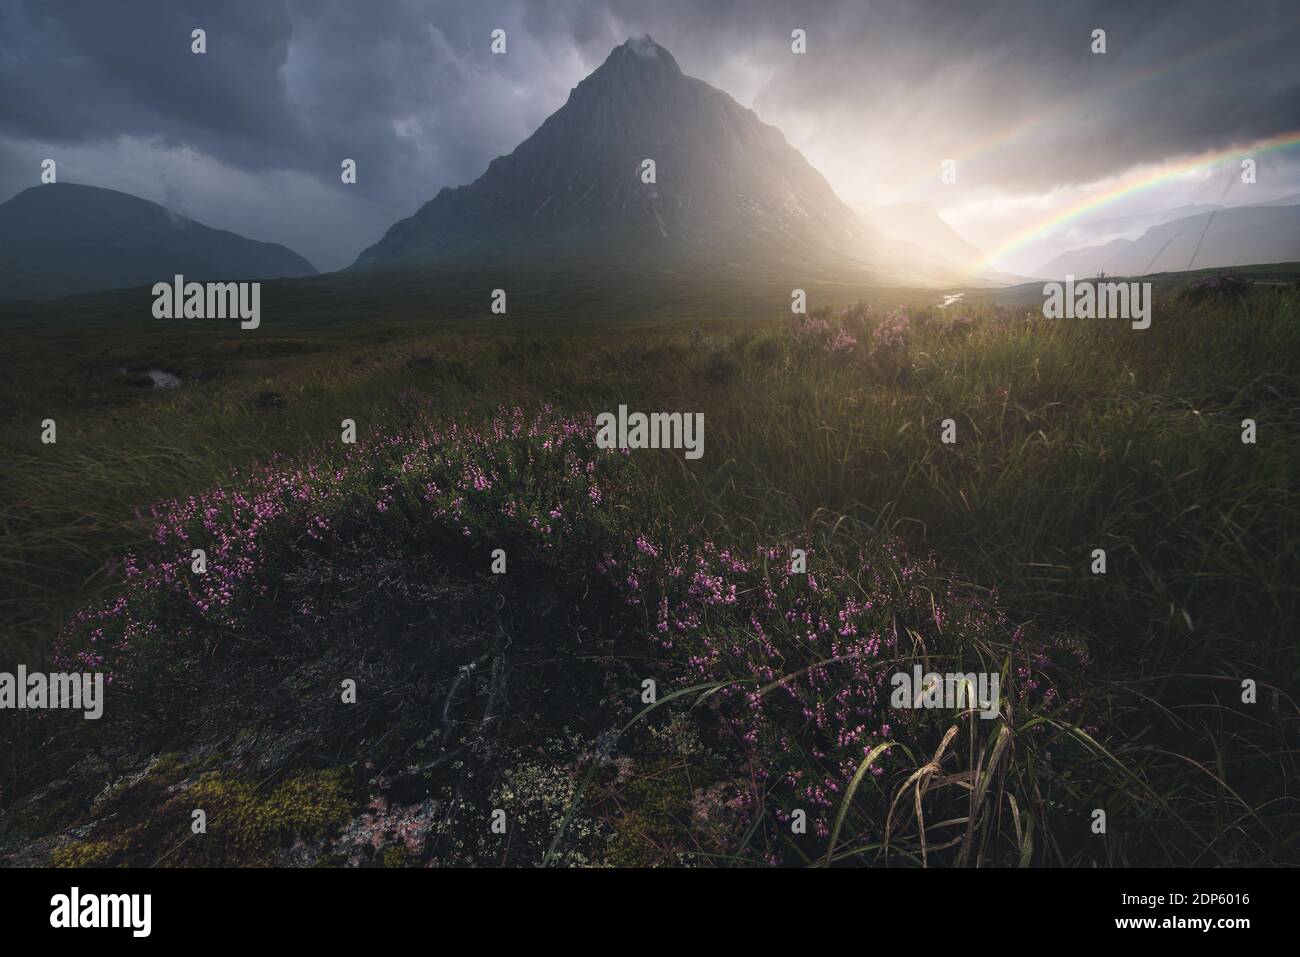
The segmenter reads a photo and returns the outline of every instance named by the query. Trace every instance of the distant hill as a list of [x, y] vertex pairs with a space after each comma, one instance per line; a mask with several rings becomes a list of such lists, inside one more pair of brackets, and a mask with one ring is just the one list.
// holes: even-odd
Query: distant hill
[[1283, 206], [1300, 205], [1300, 193], [1296, 193], [1266, 202], [1255, 204], [1257, 206]]
[[48, 184], [28, 188], [0, 206], [0, 301], [55, 298], [71, 294], [150, 284], [181, 274], [188, 280], [252, 280], [314, 275], [318, 272], [306, 259], [282, 245], [252, 240], [231, 232], [211, 228], [170, 211], [160, 205], [123, 192], [77, 184]]
[[1088, 231], [1103, 232], [1135, 231], [1139, 229], [1146, 229], [1172, 221], [1218, 210], [1224, 208], [1221, 204], [1204, 204], [1193, 204], [1114, 216], [1081, 219], [1071, 224], [1071, 228]]
[[[573, 89], [566, 103], [510, 154], [493, 160], [480, 178], [465, 187], [445, 188], [359, 256], [351, 270], [393, 270], [450, 274], [463, 286], [466, 272], [513, 279], [526, 274], [559, 286], [567, 274], [679, 290], [695, 280], [715, 284], [746, 280], [796, 287], [815, 282], [941, 282], [953, 272], [947, 263], [892, 242], [846, 206], [826, 181], [780, 133], [722, 91], [684, 74], [671, 54], [648, 37], [638, 37], [615, 48], [602, 65]], [[642, 181], [642, 163], [654, 159], [655, 183]]]
[[1057, 256], [1035, 271], [1035, 275], [1058, 280], [1068, 274], [1078, 277], [1092, 277], [1103, 271], [1111, 275], [1143, 275], [1148, 273], [1185, 271], [1204, 268], [1300, 261], [1300, 205], [1258, 205], [1221, 208], [1178, 219], [1150, 228], [1135, 240], [1117, 239], [1102, 245], [1072, 250]]
[[1022, 282], [1024, 277], [999, 272], [989, 267], [982, 251], [964, 239], [944, 220], [933, 206], [926, 202], [908, 202], [867, 208], [861, 212], [884, 236], [911, 245], [915, 256], [941, 260], [949, 265], [960, 274], [961, 281], [978, 283], [982, 281], [1000, 285]]
[[952, 262], [964, 266], [982, 268], [985, 264], [982, 251], [962, 238], [939, 214], [933, 206], [924, 202], [910, 202], [867, 208], [863, 213], [885, 236], [924, 247]]

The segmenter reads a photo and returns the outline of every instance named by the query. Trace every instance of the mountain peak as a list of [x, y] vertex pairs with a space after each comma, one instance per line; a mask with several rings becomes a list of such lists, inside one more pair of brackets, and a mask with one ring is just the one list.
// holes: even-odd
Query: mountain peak
[[671, 56], [667, 50], [656, 43], [648, 33], [631, 36], [617, 49], [624, 49], [642, 58], [657, 58], [661, 52], [667, 55], [670, 60]]
[[491, 162], [483, 175], [468, 186], [443, 191], [360, 255], [355, 266], [427, 269], [534, 271], [553, 280], [562, 266], [583, 275], [620, 268], [651, 270], [674, 281], [701, 275], [789, 276], [792, 284], [822, 275], [861, 277], [875, 272], [884, 252], [880, 237], [840, 201], [826, 181], [780, 133], [722, 91], [683, 73], [670, 52], [645, 34], [616, 46], [599, 68], [577, 84], [565, 104], [512, 152]]
[[660, 73], [666, 76], [681, 77], [682, 72], [675, 59], [669, 51], [655, 42], [648, 33], [629, 37], [623, 44], [614, 48], [601, 66], [592, 76], [597, 76], [607, 71], [635, 71], [642, 74], [651, 74]]

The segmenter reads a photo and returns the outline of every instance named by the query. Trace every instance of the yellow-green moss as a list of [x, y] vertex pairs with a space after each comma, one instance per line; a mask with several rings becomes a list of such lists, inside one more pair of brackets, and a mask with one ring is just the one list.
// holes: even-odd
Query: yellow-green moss
[[[275, 786], [263, 787], [254, 779], [223, 772], [207, 772], [187, 788], [174, 768], [167, 774], [154, 773], [112, 794], [100, 810], [102, 816], [89, 840], [70, 844], [56, 851], [51, 862], [56, 866], [254, 865], [270, 863], [283, 834], [311, 838], [350, 820], [352, 811], [345, 780], [345, 769], [296, 771]], [[206, 816], [206, 833], [196, 834], [192, 832], [193, 810], [202, 809]]]
[[55, 850], [51, 857], [50, 864], [54, 867], [95, 867], [104, 866], [119, 848], [116, 841], [74, 841]]
[[153, 763], [152, 773], [159, 774], [169, 774], [183, 770], [186, 766], [181, 760], [180, 752], [166, 752], [158, 756]]
[[702, 744], [695, 720], [687, 712], [676, 712], [665, 721], [647, 726], [636, 748], [643, 756], [620, 775], [621, 782], [610, 782], [617, 795], [617, 812], [614, 816], [614, 838], [607, 847], [603, 863], [621, 867], [642, 867], [679, 863], [690, 858], [701, 845], [694, 821], [694, 793], [718, 780], [720, 772], [716, 762]]
[[620, 867], [643, 867], [675, 862], [676, 855], [689, 847], [691, 814], [690, 783], [681, 760], [674, 758], [656, 758], [645, 762], [632, 779], [626, 783], [620, 793], [620, 803], [624, 809], [616, 825], [616, 836], [609, 846], [606, 855], [607, 863]]
[[303, 837], [312, 837], [347, 821], [352, 814], [340, 770], [296, 772], [264, 796], [251, 780], [216, 773], [207, 775], [182, 795], [184, 802], [194, 808], [201, 808], [207, 813], [208, 837], [216, 836], [230, 844], [240, 857], [259, 857], [272, 848], [282, 832], [291, 832]]
[[383, 866], [390, 868], [399, 868], [405, 866], [407, 858], [407, 852], [405, 847], [394, 845], [386, 849], [383, 855]]

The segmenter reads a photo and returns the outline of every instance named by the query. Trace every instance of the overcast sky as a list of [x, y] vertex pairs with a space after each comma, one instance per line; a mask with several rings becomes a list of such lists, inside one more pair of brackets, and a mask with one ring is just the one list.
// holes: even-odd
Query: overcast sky
[[[1096, 211], [1094, 221], [1197, 202], [1250, 203], [1300, 192], [1300, 149], [1260, 152], [1256, 185], [1241, 184], [1237, 159], [1196, 165], [1195, 158], [1300, 129], [1300, 1], [1060, 2], [804, 0], [602, 0], [207, 0], [0, 0], [0, 201], [39, 181], [41, 159], [56, 158], [60, 180], [116, 188], [151, 199], [212, 226], [287, 244], [323, 270], [340, 268], [443, 187], [472, 182], [493, 157], [510, 151], [566, 100], [569, 90], [629, 35], [648, 33], [672, 52], [684, 71], [720, 87], [781, 129], [854, 207], [913, 200], [930, 201], [970, 242], [1001, 253], [1000, 267], [1030, 269], [1059, 247], [1123, 229], [1072, 223], [1030, 246], [1003, 248], [1018, 233], [1094, 196], [1186, 163], [1187, 173]], [[358, 184], [340, 184], [339, 165], [344, 157], [358, 160]], [[498, 27], [507, 31], [507, 54], [492, 55], [489, 34]], [[190, 53], [190, 33], [206, 29], [208, 53]], [[957, 183], [940, 182], [940, 162], [957, 160]], [[790, 33], [806, 30], [808, 53], [791, 53]], [[1094, 28], [1106, 29], [1106, 54], [1090, 51]]]

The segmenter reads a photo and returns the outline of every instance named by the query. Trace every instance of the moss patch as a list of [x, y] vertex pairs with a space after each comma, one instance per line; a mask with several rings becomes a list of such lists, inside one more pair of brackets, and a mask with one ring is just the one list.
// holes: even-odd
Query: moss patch
[[[289, 839], [317, 837], [349, 821], [353, 812], [343, 769], [297, 770], [278, 784], [265, 788], [249, 777], [225, 772], [209, 772], [190, 783], [155, 773], [112, 796], [87, 840], [67, 845], [55, 852], [50, 862], [56, 866], [102, 866], [263, 865], [272, 863], [275, 852]], [[206, 831], [197, 835], [192, 829], [194, 810], [206, 812]]]

